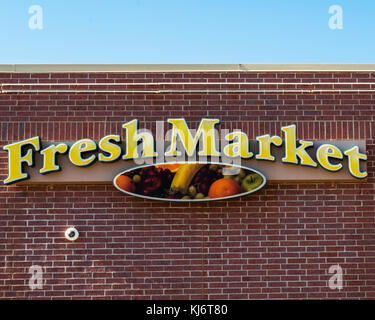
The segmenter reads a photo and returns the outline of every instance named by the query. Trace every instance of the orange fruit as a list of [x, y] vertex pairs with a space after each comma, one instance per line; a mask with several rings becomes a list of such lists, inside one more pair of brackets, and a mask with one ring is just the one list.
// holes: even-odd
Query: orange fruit
[[241, 188], [238, 183], [233, 180], [229, 178], [222, 178], [217, 180], [210, 186], [210, 188], [208, 194], [209, 199], [210, 198], [218, 198], [230, 196], [235, 195], [241, 192]]
[[182, 165], [179, 163], [170, 163], [166, 164], [159, 164], [154, 166], [157, 168], [168, 169], [172, 172], [176, 172], [179, 168]]
[[129, 177], [124, 175], [121, 175], [116, 178], [116, 185], [122, 190], [134, 193], [136, 189], [134, 181]]

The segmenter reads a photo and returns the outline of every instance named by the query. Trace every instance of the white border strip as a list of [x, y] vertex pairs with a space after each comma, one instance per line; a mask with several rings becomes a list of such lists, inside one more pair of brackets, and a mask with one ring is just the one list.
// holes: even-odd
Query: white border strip
[[183, 90], [185, 89], [177, 90], [76, 90], [72, 89], [62, 90], [55, 89], [47, 90], [5, 90], [1, 89], [0, 94], [29, 93], [73, 93], [90, 93], [94, 94], [107, 93], [111, 94], [120, 93], [128, 94], [139, 93], [163, 94], [172, 93], [328, 93], [333, 92], [342, 93], [346, 92], [355, 93], [370, 93], [375, 92], [375, 89], [289, 89], [253, 89], [245, 90], [227, 89], [223, 89]]

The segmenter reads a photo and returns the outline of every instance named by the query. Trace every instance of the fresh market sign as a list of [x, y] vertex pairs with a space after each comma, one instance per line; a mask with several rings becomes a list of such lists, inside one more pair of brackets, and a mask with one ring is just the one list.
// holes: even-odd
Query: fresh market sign
[[[130, 190], [124, 190], [131, 194], [137, 195], [137, 185], [149, 178], [144, 172], [150, 170], [165, 183], [170, 183], [169, 189], [173, 188], [173, 179], [184, 181], [181, 197], [201, 193], [207, 199], [208, 191], [204, 193], [197, 190], [186, 191], [186, 187], [197, 186], [203, 182], [197, 182], [191, 186], [186, 184], [193, 181], [195, 175], [201, 176], [206, 184], [213, 183], [217, 180], [232, 178], [243, 189], [235, 195], [245, 192], [242, 184], [246, 177], [252, 174], [259, 174], [262, 178], [262, 184], [266, 179], [260, 171], [266, 171], [268, 180], [281, 181], [293, 172], [299, 172], [298, 176], [291, 180], [300, 181], [314, 180], [314, 175], [319, 180], [335, 180], [333, 173], [339, 176], [350, 176], [354, 179], [363, 179], [367, 177], [365, 166], [367, 158], [363, 141], [317, 141], [297, 140], [295, 124], [282, 127], [280, 136], [264, 134], [251, 141], [245, 133], [239, 130], [219, 133], [217, 127], [221, 120], [216, 119], [202, 119], [196, 130], [190, 129], [184, 119], [167, 119], [170, 129], [164, 137], [164, 129], [158, 130], [156, 139], [150, 131], [138, 129], [138, 120], [133, 120], [122, 125], [124, 132], [124, 138], [114, 134], [104, 136], [97, 143], [91, 139], [82, 139], [72, 143], [64, 142], [46, 144], [37, 136], [7, 145], [2, 148], [8, 152], [8, 175], [3, 183], [10, 184], [31, 178], [36, 181], [54, 182], [65, 181], [60, 171], [90, 166], [90, 178], [82, 182], [95, 181], [95, 174], [92, 168], [104, 164], [109, 167], [118, 169], [123, 166], [122, 172], [115, 177], [125, 176], [132, 180]], [[235, 184], [229, 185], [221, 185], [221, 189], [236, 189]], [[53, 180], [37, 177], [38, 175], [53, 176]], [[317, 172], [307, 171], [308, 168], [316, 168]], [[153, 183], [159, 184], [160, 180], [154, 179]], [[211, 177], [207, 183], [206, 175]], [[150, 195], [142, 194], [143, 198]], [[116, 182], [116, 187], [122, 190]], [[162, 177], [170, 175], [168, 179]], [[201, 170], [207, 174], [202, 175]], [[304, 167], [306, 171], [301, 171]], [[31, 175], [26, 170], [31, 171]]]

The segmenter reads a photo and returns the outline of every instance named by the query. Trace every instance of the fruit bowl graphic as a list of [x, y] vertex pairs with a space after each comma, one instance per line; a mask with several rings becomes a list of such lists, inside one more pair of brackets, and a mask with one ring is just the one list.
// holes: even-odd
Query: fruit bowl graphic
[[238, 165], [212, 162], [208, 163], [196, 162], [180, 162], [178, 163], [163, 163], [152, 165], [149, 164], [131, 168], [119, 173], [114, 177], [113, 182], [114, 186], [120, 191], [129, 195], [152, 200], [183, 202], [191, 202], [225, 200], [248, 195], [261, 189], [266, 183], [266, 178], [262, 173], [254, 169]]

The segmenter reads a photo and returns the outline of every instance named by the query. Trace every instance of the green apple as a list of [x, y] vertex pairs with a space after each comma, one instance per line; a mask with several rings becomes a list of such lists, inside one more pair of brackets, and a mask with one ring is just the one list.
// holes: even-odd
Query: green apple
[[258, 187], [263, 183], [263, 179], [260, 175], [256, 173], [254, 173], [247, 175], [242, 181], [241, 186], [242, 188], [245, 192], [250, 191]]

